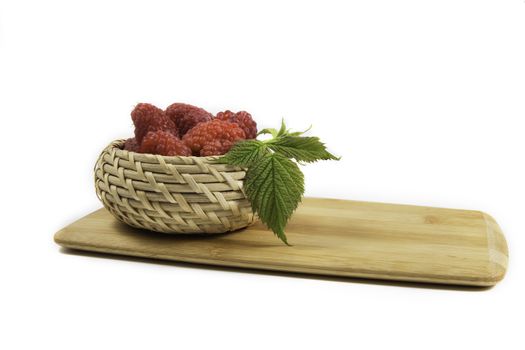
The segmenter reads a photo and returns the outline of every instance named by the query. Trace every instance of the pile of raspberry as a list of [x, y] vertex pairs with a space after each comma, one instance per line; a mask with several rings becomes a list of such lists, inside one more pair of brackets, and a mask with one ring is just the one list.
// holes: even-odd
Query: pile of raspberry
[[181, 103], [172, 103], [165, 111], [151, 104], [145, 103], [138, 103], [131, 113], [131, 117], [135, 128], [135, 137], [127, 139], [124, 145], [125, 150], [134, 152], [156, 154], [166, 156], [207, 156], [222, 155], [228, 152], [237, 141], [256, 138], [257, 126], [251, 115], [247, 111], [234, 112], [227, 110], [219, 113], [215, 116], [203, 109], [192, 105]]

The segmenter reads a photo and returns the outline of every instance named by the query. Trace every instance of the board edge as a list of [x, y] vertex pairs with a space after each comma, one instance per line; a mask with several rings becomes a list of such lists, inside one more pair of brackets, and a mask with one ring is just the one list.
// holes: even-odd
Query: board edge
[[509, 258], [507, 242], [501, 228], [495, 219], [488, 213], [480, 211], [485, 223], [486, 228], [488, 261], [487, 266], [487, 277], [495, 284], [501, 281], [505, 276], [507, 271]]

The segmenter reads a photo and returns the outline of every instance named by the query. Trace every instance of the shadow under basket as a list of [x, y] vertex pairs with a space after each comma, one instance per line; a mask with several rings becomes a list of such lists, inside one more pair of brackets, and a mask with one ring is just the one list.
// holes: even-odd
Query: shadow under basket
[[256, 218], [250, 204], [242, 189], [245, 169], [239, 167], [218, 163], [219, 156], [205, 157], [165, 156], [138, 153], [122, 150], [125, 140], [117, 140], [108, 145], [100, 155], [95, 166], [95, 185], [97, 195], [105, 207], [119, 220], [131, 226], [166, 233], [222, 233], [246, 227], [254, 222]]

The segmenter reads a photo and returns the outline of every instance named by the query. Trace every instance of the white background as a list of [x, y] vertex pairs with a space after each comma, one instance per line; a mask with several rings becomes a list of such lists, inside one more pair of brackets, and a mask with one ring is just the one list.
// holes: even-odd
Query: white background
[[[465, 348], [523, 349], [525, 241], [524, 201], [525, 35], [525, 4], [522, 0], [464, 1], [259, 1], [170, 1], [162, 2], [48, 1], [0, 1], [0, 127], [1, 159], [0, 348], [159, 349], [388, 348], [418, 349]], [[165, 107], [175, 100], [196, 104], [214, 113], [224, 109], [247, 109], [263, 127], [275, 127], [283, 116], [296, 130], [314, 124], [313, 133], [321, 137], [343, 160], [304, 167], [308, 196], [317, 196], [483, 210], [495, 217], [505, 232], [510, 250], [510, 265], [506, 278], [493, 289], [482, 291], [429, 288], [412, 285], [317, 279], [71, 254], [64, 253], [52, 241], [54, 231], [99, 207], [92, 184], [92, 168], [99, 151], [111, 140], [133, 134], [128, 112], [141, 100]]]

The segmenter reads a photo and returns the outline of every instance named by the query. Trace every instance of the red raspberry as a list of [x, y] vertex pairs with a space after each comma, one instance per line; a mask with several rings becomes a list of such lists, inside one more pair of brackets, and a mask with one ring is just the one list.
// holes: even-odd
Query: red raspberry
[[148, 153], [161, 155], [166, 156], [191, 156], [191, 152], [190, 148], [185, 145], [182, 141], [171, 133], [166, 131], [158, 130], [160, 131], [148, 132], [144, 138], [140, 146], [140, 153]]
[[207, 156], [222, 155], [226, 153], [230, 150], [234, 143], [228, 140], [214, 140], [205, 144], [202, 148], [200, 152], [200, 156]]
[[[245, 139], [245, 134], [239, 125], [218, 119], [207, 122], [198, 124], [187, 133], [184, 135], [183, 140], [186, 145], [191, 149], [194, 155], [201, 155], [201, 150], [205, 145], [214, 141], [218, 141], [224, 144], [224, 146], [220, 148], [221, 152], [227, 152], [236, 141]], [[228, 141], [232, 144], [226, 149], [226, 143], [223, 141]], [[206, 153], [211, 152], [211, 148], [207, 148]]]
[[148, 132], [153, 131], [158, 131], [160, 130], [169, 132], [178, 138], [178, 132], [175, 123], [166, 116], [162, 110], [148, 103], [139, 103], [131, 113], [132, 120], [135, 126], [135, 136], [138, 143], [141, 144], [143, 139]]
[[229, 110], [225, 110], [227, 111], [217, 113], [216, 119], [232, 122], [237, 124], [244, 130], [247, 139], [254, 139], [257, 134], [257, 126], [256, 122], [252, 118], [251, 114], [245, 111], [242, 111], [235, 113]]
[[210, 121], [213, 117], [213, 115], [201, 108], [187, 104], [181, 103], [174, 103], [168, 107], [165, 112], [168, 118], [170, 119], [177, 125], [180, 137], [181, 137], [185, 134], [196, 125], [201, 122], [205, 122]]
[[136, 138], [128, 138], [125, 142], [123, 149], [128, 151], [135, 152], [139, 152], [139, 145], [136, 140]]

